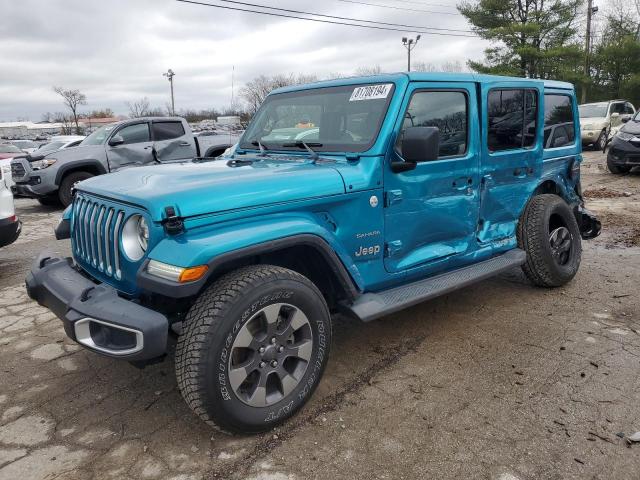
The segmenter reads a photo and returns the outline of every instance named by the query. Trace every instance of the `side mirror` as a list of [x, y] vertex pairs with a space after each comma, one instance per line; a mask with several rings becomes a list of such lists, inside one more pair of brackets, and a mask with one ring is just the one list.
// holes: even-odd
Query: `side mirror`
[[124, 143], [124, 138], [120, 135], [117, 134], [112, 137], [111, 138], [108, 143], [111, 146], [115, 146], [120, 145]]
[[409, 127], [404, 130], [401, 140], [400, 148], [403, 159], [407, 162], [420, 162], [436, 160], [439, 154], [439, 129], [436, 127]]
[[622, 123], [626, 123], [631, 119], [631, 115], [626, 114], [628, 115], [624, 115], [621, 117], [621, 121]]

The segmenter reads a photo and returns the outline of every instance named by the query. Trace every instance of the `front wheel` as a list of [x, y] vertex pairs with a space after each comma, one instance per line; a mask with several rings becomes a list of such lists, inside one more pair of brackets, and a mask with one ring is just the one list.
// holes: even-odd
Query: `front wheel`
[[318, 384], [327, 362], [331, 338], [331, 325], [328, 307], [319, 290], [305, 277], [293, 271], [276, 266], [258, 265], [243, 268], [225, 275], [205, 290], [188, 312], [176, 350], [176, 372], [178, 385], [183, 397], [191, 409], [205, 421], [235, 432], [258, 432], [270, 429], [286, 420], [305, 404]]
[[69, 174], [64, 177], [60, 184], [58, 195], [60, 201], [65, 208], [72, 202], [72, 191], [75, 185], [82, 181], [87, 179], [93, 177], [94, 175], [88, 172], [81, 171], [77, 171]]
[[544, 194], [533, 197], [526, 207], [518, 225], [518, 230], [517, 234], [519, 247], [526, 252], [526, 261], [522, 268], [531, 282], [538, 286], [551, 287], [557, 287], [566, 284], [576, 275], [581, 261], [581, 238], [579, 229], [576, 219], [567, 203], [559, 196], [551, 194]]

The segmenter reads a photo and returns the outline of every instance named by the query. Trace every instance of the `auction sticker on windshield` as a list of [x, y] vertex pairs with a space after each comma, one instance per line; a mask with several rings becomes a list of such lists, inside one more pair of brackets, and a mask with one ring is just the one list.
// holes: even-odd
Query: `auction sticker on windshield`
[[354, 89], [349, 100], [350, 101], [370, 100], [375, 99], [383, 99], [387, 97], [392, 88], [393, 84], [380, 84], [376, 85], [371, 85], [358, 87]]

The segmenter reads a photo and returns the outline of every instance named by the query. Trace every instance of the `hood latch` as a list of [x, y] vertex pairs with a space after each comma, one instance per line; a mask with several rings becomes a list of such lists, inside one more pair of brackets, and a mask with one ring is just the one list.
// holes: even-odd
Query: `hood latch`
[[176, 215], [175, 209], [171, 206], [167, 206], [164, 210], [166, 217], [161, 222], [164, 227], [165, 231], [170, 235], [176, 235], [184, 232], [184, 223], [182, 217]]

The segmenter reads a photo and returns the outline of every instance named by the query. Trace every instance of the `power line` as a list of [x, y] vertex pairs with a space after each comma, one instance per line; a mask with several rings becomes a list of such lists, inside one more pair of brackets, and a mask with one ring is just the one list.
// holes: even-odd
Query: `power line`
[[402, 27], [412, 29], [419, 29], [426, 28], [431, 30], [470, 33], [474, 33], [470, 30], [454, 29], [412, 25], [366, 20], [358, 19], [347, 17], [337, 16], [289, 9], [269, 6], [245, 2], [237, 0], [216, 0], [223, 3], [228, 3], [240, 5], [248, 7], [255, 7], [278, 11], [296, 14], [308, 15], [328, 18], [347, 21], [370, 23], [381, 25], [397, 27]]
[[406, 0], [391, 0], [393, 1], [401, 3], [414, 4], [425, 6], [436, 6], [448, 8], [457, 8], [457, 7], [445, 4], [434, 3], [418, 1]]
[[377, 4], [360, 1], [352, 0], [337, 0], [346, 3], [358, 4], [363, 5], [389, 9], [407, 11], [426, 13], [457, 16], [460, 15], [459, 13], [435, 11], [420, 9], [405, 7], [386, 5]]
[[[355, 23], [348, 23], [322, 19], [303, 17], [272, 12], [267, 12], [223, 5], [219, 5], [202, 2], [194, 0], [175, 0], [179, 2], [230, 10], [259, 14], [276, 17], [287, 18], [304, 20], [330, 24], [366, 28], [378, 30], [406, 32], [407, 29], [396, 28], [372, 25], [367, 25]], [[425, 30], [413, 30], [414, 32], [427, 35], [446, 36], [477, 38], [477, 36], [469, 34], [437, 32]], [[354, 21], [360, 21], [355, 18]], [[430, 28], [428, 27], [419, 27], [422, 28]], [[270, 7], [262, 7], [265, 8], [272, 8]]]

